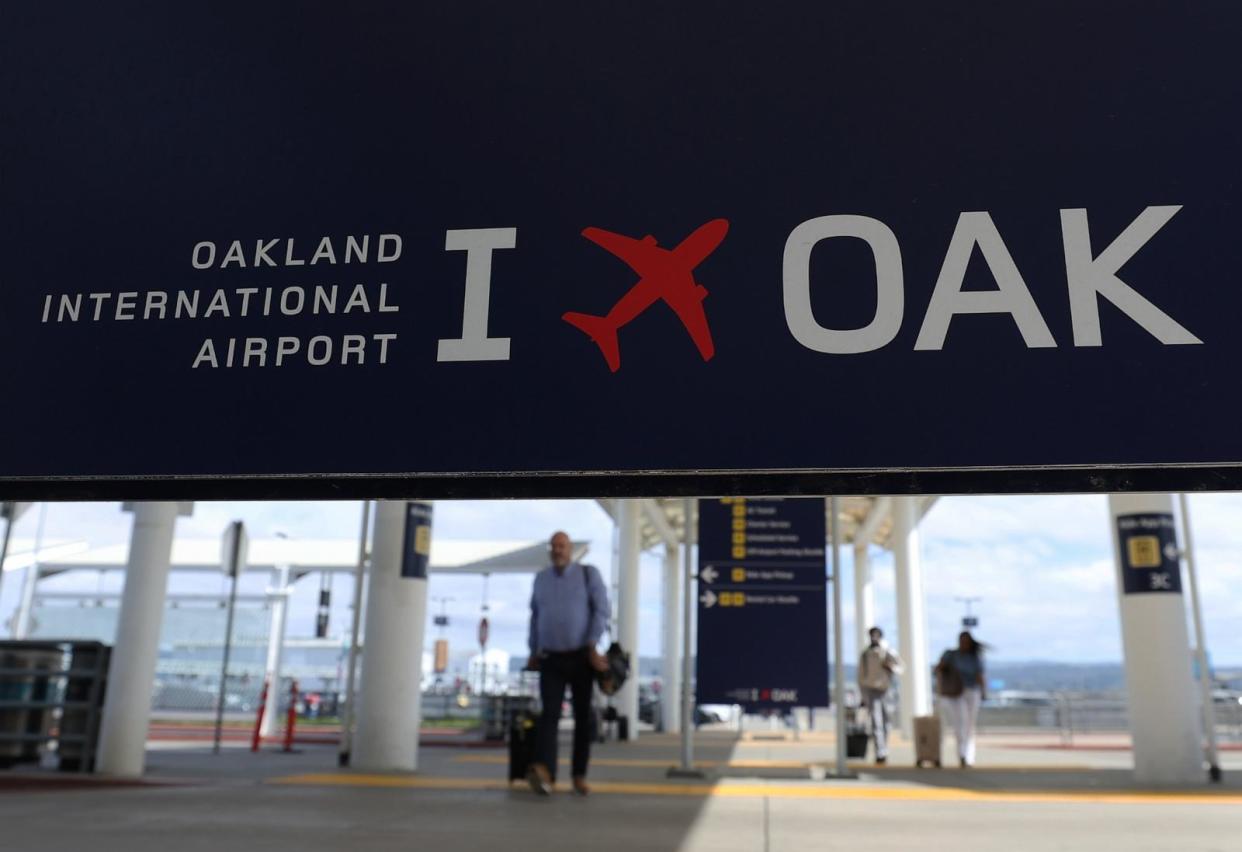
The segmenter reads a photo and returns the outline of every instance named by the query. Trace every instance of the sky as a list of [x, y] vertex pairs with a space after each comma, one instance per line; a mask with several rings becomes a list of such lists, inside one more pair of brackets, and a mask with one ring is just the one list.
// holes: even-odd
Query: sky
[[[1105, 496], [942, 497], [922, 522], [920, 540], [931, 657], [953, 642], [965, 607], [959, 598], [979, 597], [972, 609], [981, 621], [976, 634], [991, 646], [993, 660], [1120, 661], [1122, 646]], [[1202, 494], [1190, 498], [1208, 649], [1215, 665], [1242, 664], [1242, 495]], [[434, 535], [452, 539], [545, 539], [558, 528], [590, 543], [589, 561], [610, 577], [614, 564], [615, 541], [611, 519], [592, 501], [440, 501], [435, 505]], [[198, 502], [191, 516], [177, 520], [177, 537], [216, 538], [234, 519], [244, 520], [253, 538], [269, 537], [280, 531], [292, 537], [359, 539], [361, 510], [359, 502]], [[94, 546], [127, 542], [132, 518], [116, 503], [52, 503], [33, 506], [16, 524], [11, 554], [29, 550], [41, 527], [43, 540], [81, 540]], [[456, 656], [477, 648], [475, 636], [485, 597], [482, 577], [433, 575], [429, 582], [428, 622], [439, 611], [449, 615], [450, 627], [444, 631], [427, 624], [427, 644], [442, 635]], [[491, 645], [524, 657], [530, 576], [491, 577], [486, 588]], [[642, 555], [640, 584], [640, 653], [647, 657], [661, 654], [662, 548]], [[874, 546], [871, 553], [876, 592], [876, 618], [891, 639], [897, 636], [892, 553]], [[295, 586], [288, 636], [312, 636], [319, 579], [311, 575]], [[44, 580], [40, 588], [68, 590], [119, 589], [122, 577], [78, 574]], [[338, 575], [333, 586], [331, 635], [348, 632], [352, 578]], [[845, 653], [854, 656], [852, 547], [843, 547]], [[5, 634], [20, 594], [22, 571], [9, 570], [0, 587], [0, 624]], [[172, 580], [174, 590], [226, 591], [224, 577], [184, 575]], [[266, 578], [250, 576], [241, 591], [262, 592]]]

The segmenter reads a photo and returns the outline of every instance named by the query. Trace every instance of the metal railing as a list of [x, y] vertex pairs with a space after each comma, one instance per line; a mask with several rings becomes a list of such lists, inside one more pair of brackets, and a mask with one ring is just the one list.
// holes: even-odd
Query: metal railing
[[[1116, 733], [1126, 735], [1129, 731], [1128, 707], [1124, 693], [1089, 694], [1061, 692], [1051, 696], [1048, 702], [1033, 702], [1004, 705], [985, 705], [980, 710], [978, 725], [980, 731], [992, 731], [1021, 729], [1056, 730], [1064, 744], [1072, 745], [1076, 735]], [[1242, 742], [1242, 705], [1235, 701], [1221, 700], [1213, 702], [1213, 713], [1218, 739], [1222, 742]]]
[[[1128, 735], [1130, 731], [1127, 700], [1124, 692], [1102, 692], [1094, 693], [1061, 691], [1052, 693], [1035, 693], [1006, 701], [990, 700], [981, 706], [977, 724], [980, 732], [1000, 733], [1005, 731], [1033, 733], [1057, 733], [1064, 745], [1072, 745], [1076, 736], [1099, 734]], [[1222, 743], [1242, 743], [1242, 706], [1236, 693], [1218, 691], [1213, 702], [1213, 715], [1218, 741]], [[899, 701], [895, 689], [888, 702], [890, 717], [896, 725], [900, 725]], [[935, 698], [935, 713], [941, 714], [940, 698]], [[847, 692], [847, 703], [856, 698]]]

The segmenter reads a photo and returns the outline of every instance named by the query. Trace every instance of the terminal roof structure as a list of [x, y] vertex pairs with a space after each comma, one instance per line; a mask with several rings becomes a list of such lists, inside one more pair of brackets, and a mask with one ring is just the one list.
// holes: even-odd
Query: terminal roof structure
[[[850, 496], [837, 498], [838, 519], [842, 545], [865, 542], [887, 548], [892, 528], [891, 497]], [[646, 549], [662, 543], [675, 544], [684, 542], [685, 520], [685, 500], [680, 498], [641, 499], [642, 508], [641, 523], [642, 548]], [[601, 506], [615, 521], [617, 517], [616, 500], [598, 500]], [[934, 504], [937, 497], [921, 497], [921, 513], [926, 514]]]

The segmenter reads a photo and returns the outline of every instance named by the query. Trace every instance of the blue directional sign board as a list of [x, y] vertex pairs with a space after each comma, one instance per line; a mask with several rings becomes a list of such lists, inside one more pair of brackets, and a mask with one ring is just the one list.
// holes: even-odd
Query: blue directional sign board
[[1168, 512], [1119, 515], [1117, 520], [1122, 586], [1124, 594], [1151, 593], [1181, 593], [1180, 553], [1177, 543], [1174, 516]]
[[423, 502], [407, 502], [401, 566], [401, 577], [413, 579], [426, 579], [430, 555], [433, 508], [432, 504]]
[[[865, 493], [1242, 488], [1241, 333], [1242, 203], [1242, 5], [1234, 0], [840, 3], [811, 0], [590, 3], [178, 2], [8, 2], [0, 26], [0, 400], [0, 498], [393, 497]], [[843, 388], [871, 390], [870, 404], [839, 405]]]
[[696, 700], [701, 704], [740, 704], [754, 709], [828, 705], [828, 679], [825, 538], [825, 504], [823, 499], [724, 498], [699, 500], [699, 549], [696, 676]]

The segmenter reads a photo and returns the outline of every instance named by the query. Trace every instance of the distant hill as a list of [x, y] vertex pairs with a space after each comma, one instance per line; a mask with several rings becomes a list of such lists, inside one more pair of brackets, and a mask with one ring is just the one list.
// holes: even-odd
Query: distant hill
[[[1053, 691], [1062, 690], [1085, 691], [1119, 691], [1125, 688], [1123, 665], [1119, 662], [1081, 664], [1039, 661], [999, 661], [988, 664], [989, 680], [1003, 682], [1003, 689], [1027, 691]], [[662, 665], [662, 658], [642, 657], [640, 667], [640, 677], [660, 677]], [[851, 683], [855, 677], [855, 666], [846, 665], [846, 679]]]
[[[994, 683], [999, 680], [1002, 685], [993, 688], [1022, 691], [1053, 692], [1061, 690], [1081, 692], [1116, 692], [1125, 690], [1124, 670], [1121, 662], [1074, 663], [1044, 661], [996, 661], [988, 663], [988, 678]], [[660, 678], [663, 660], [657, 657], [641, 657], [639, 675], [643, 678]], [[853, 682], [856, 675], [854, 665], [846, 665], [846, 682]], [[511, 663], [511, 671], [518, 671], [526, 661], [515, 657]], [[1241, 666], [1215, 668], [1217, 675], [1223, 677], [1225, 668], [1239, 670]], [[1242, 678], [1242, 671], [1235, 671], [1232, 676]]]
[[1064, 690], [1084, 692], [1106, 692], [1121, 691], [1125, 689], [1124, 669], [1122, 663], [1091, 663], [1079, 664], [1052, 662], [1031, 661], [1027, 662], [997, 662], [989, 667], [989, 679], [1003, 681], [1003, 688], [1024, 691], [1051, 691]]

